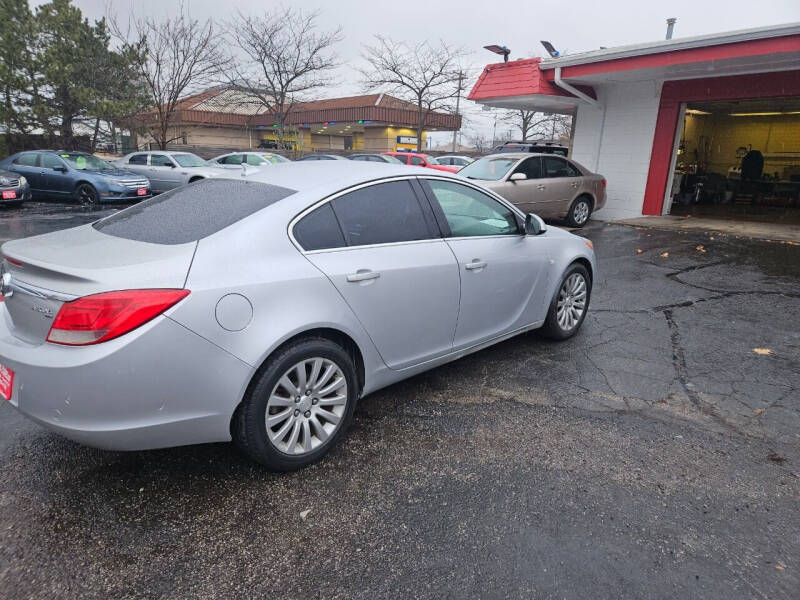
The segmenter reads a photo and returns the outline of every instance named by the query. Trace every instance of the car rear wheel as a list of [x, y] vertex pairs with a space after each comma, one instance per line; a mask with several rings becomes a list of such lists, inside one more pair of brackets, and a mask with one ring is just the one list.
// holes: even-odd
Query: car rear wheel
[[289, 471], [302, 468], [322, 458], [345, 432], [351, 421], [358, 396], [358, 384], [352, 359], [344, 349], [332, 341], [322, 338], [307, 338], [282, 349], [266, 363], [234, 416], [233, 437], [238, 447], [252, 459], [275, 471]]
[[592, 203], [590, 199], [584, 196], [575, 199], [568, 213], [567, 220], [568, 224], [573, 227], [583, 227], [590, 217], [592, 210]]
[[589, 305], [592, 283], [587, 269], [582, 264], [573, 263], [565, 272], [550, 305], [544, 325], [540, 331], [546, 337], [557, 340], [563, 340], [571, 337], [577, 333], [585, 318]]
[[84, 206], [92, 206], [98, 204], [98, 194], [96, 190], [91, 184], [83, 183], [76, 188], [75, 196], [79, 203]]

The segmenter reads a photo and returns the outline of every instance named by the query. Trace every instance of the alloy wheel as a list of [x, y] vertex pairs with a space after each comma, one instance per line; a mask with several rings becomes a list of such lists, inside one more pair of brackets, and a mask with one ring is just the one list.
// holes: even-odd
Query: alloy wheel
[[78, 192], [78, 199], [81, 205], [88, 206], [93, 205], [96, 201], [96, 194], [93, 189], [89, 186], [84, 184], [79, 187]]
[[265, 417], [268, 437], [273, 446], [282, 453], [296, 456], [307, 454], [315, 450], [333, 435], [343, 419], [348, 399], [348, 385], [342, 369], [334, 362], [325, 358], [315, 357], [300, 361], [286, 371], [280, 378], [270, 394]]
[[573, 218], [576, 224], [581, 225], [585, 223], [589, 219], [590, 210], [588, 202], [584, 200], [580, 200], [575, 206], [573, 212]]
[[557, 321], [560, 328], [565, 331], [569, 331], [576, 327], [585, 312], [587, 295], [587, 288], [586, 281], [582, 274], [578, 273], [572, 273], [563, 283], [559, 292], [557, 304]]

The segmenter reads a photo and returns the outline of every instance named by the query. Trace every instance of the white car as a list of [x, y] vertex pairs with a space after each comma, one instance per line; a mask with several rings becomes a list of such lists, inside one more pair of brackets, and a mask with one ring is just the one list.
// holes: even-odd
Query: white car
[[190, 152], [157, 151], [144, 151], [131, 153], [114, 162], [117, 166], [147, 177], [150, 181], [152, 193], [161, 193], [189, 183], [211, 178], [223, 176], [230, 177], [230, 173], [220, 168], [210, 166], [200, 157]]
[[248, 167], [266, 167], [271, 165], [291, 162], [290, 160], [278, 154], [268, 152], [250, 151], [246, 152], [234, 152], [215, 157], [206, 162], [208, 165], [221, 168], [230, 169], [242, 169], [246, 164], [245, 170], [251, 173], [257, 171]]

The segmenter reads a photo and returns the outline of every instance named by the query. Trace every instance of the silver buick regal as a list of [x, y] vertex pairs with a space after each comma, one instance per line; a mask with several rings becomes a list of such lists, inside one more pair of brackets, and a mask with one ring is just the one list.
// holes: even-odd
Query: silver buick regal
[[34, 421], [73, 440], [105, 449], [134, 450], [232, 440], [249, 456], [276, 471], [303, 467], [323, 456], [346, 431], [359, 397], [533, 328], [557, 340], [575, 335], [587, 312], [596, 264], [591, 242], [558, 229], [547, 229], [536, 215], [524, 215], [502, 198], [471, 182], [431, 170], [370, 163], [319, 161], [276, 165], [249, 179], [213, 179], [181, 187], [85, 226], [4, 243], [0, 311], [0, 396]]

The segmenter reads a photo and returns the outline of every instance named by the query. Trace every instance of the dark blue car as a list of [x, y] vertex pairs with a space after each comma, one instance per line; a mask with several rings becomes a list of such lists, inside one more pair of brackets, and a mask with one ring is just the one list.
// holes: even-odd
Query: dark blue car
[[116, 202], [147, 199], [151, 196], [150, 182], [147, 178], [116, 166], [88, 153], [64, 151], [38, 150], [16, 153], [1, 161], [0, 168], [25, 177], [30, 185], [33, 198], [73, 199], [87, 205], [103, 202]]

